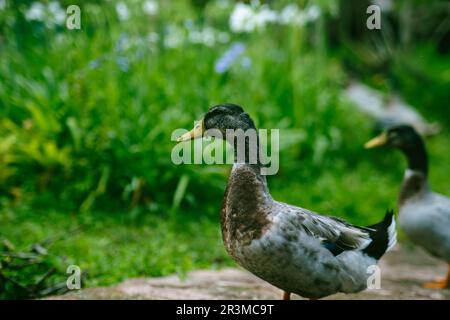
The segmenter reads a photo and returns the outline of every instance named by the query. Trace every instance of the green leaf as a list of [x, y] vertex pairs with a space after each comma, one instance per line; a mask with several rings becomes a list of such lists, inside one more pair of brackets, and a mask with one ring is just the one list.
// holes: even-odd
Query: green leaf
[[179, 207], [180, 204], [184, 197], [189, 181], [189, 177], [186, 175], [182, 175], [179, 181], [176, 189], [174, 195], [172, 205], [172, 211], [176, 211]]

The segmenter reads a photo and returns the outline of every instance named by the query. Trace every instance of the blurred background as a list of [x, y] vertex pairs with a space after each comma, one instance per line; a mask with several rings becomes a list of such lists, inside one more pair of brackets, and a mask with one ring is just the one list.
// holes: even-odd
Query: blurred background
[[[450, 195], [449, 162], [450, 6], [448, 1], [379, 1], [348, 0], [250, 1], [238, 2], [223, 0], [160, 1], [154, 0], [114, 1], [34, 1], [0, 0], [0, 298], [30, 298], [65, 292], [68, 265], [77, 265], [82, 269], [84, 287], [113, 284], [130, 277], [167, 275], [202, 268], [218, 268], [234, 264], [224, 250], [220, 236], [219, 211], [230, 168], [226, 165], [174, 165], [171, 161], [171, 132], [178, 128], [190, 128], [210, 106], [224, 102], [238, 103], [250, 114], [259, 128], [280, 129], [280, 169], [277, 175], [269, 177], [269, 186], [275, 199], [347, 219], [356, 224], [376, 223], [388, 208], [394, 208], [405, 165], [404, 157], [393, 151], [365, 151], [362, 146], [380, 127], [393, 122], [410, 122], [425, 135], [430, 157], [430, 181], [434, 190]], [[81, 11], [81, 30], [66, 28], [66, 7], [77, 4]], [[373, 4], [381, 8], [381, 29], [369, 30], [366, 25], [368, 6]]]

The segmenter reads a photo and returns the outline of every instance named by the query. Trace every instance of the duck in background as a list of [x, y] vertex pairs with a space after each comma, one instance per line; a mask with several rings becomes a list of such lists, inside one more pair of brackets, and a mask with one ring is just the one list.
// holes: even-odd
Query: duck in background
[[398, 218], [399, 224], [409, 238], [416, 244], [422, 247], [432, 255], [446, 262], [449, 266], [447, 276], [443, 279], [423, 284], [423, 287], [440, 289], [449, 288], [450, 278], [450, 198], [443, 195], [432, 192], [428, 183], [428, 162], [426, 148], [420, 135], [410, 125], [398, 125], [389, 129], [365, 144], [366, 148], [380, 147], [384, 145], [401, 150], [408, 160], [408, 167], [405, 172], [398, 200], [399, 217]]
[[438, 134], [442, 128], [439, 123], [430, 123], [412, 106], [406, 103], [400, 96], [395, 94], [385, 95], [383, 93], [353, 79], [344, 91], [344, 95], [353, 103], [356, 108], [373, 119], [375, 123], [374, 128], [377, 134], [386, 129], [395, 125], [408, 124], [415, 128], [421, 134], [425, 136], [432, 136]]
[[[309, 210], [273, 200], [268, 188], [265, 175], [261, 174], [262, 165], [258, 157], [254, 164], [249, 160], [250, 148], [255, 148], [259, 156], [259, 139], [252, 146], [246, 138], [244, 160], [238, 163], [235, 159], [223, 200], [221, 212], [221, 226], [223, 242], [228, 253], [240, 265], [257, 276], [284, 291], [283, 299], [290, 300], [290, 292], [312, 299], [318, 299], [339, 292], [354, 293], [367, 289], [368, 268], [374, 265], [396, 243], [396, 232], [393, 212], [388, 212], [383, 220], [377, 224], [367, 227], [355, 226], [339, 218], [319, 214]], [[181, 136], [177, 141], [184, 141], [198, 138], [208, 135], [208, 130], [212, 129], [219, 130], [226, 140], [226, 130], [256, 130], [254, 123], [247, 113], [239, 106], [231, 104], [222, 104], [211, 108], [193, 130]], [[236, 149], [236, 139], [232, 138], [228, 142]]]

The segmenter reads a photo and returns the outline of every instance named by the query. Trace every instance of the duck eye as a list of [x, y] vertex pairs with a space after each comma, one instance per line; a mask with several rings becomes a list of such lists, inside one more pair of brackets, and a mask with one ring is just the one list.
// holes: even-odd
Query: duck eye
[[398, 137], [398, 133], [394, 131], [393, 131], [389, 133], [389, 138], [392, 139], [396, 139]]

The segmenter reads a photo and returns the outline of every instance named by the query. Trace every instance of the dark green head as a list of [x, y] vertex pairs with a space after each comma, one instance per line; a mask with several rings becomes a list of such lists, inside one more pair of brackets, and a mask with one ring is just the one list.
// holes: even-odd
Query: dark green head
[[401, 150], [407, 157], [409, 162], [409, 168], [427, 173], [427, 156], [425, 146], [421, 137], [415, 130], [414, 128], [408, 125], [398, 125], [389, 128], [378, 136], [372, 139], [365, 144], [366, 149], [383, 146], [387, 146]]
[[241, 129], [245, 131], [249, 129], [255, 129], [255, 126], [252, 120], [242, 107], [234, 104], [222, 104], [211, 107], [202, 120], [189, 132], [180, 137], [177, 141], [183, 141], [198, 138], [203, 136], [207, 130], [214, 129], [219, 130], [224, 138], [226, 135], [226, 130], [234, 130]]
[[240, 129], [244, 130], [250, 129], [254, 129], [255, 126], [252, 120], [246, 112], [244, 112], [243, 108], [237, 105], [231, 104], [221, 104], [213, 107], [206, 113], [203, 122], [204, 122], [205, 130], [212, 129], [217, 129], [224, 133], [226, 129], [234, 129], [232, 130]]
[[413, 149], [422, 144], [423, 144], [422, 139], [418, 133], [416, 132], [414, 128], [408, 125], [398, 125], [389, 128], [381, 134], [368, 142], [365, 145], [366, 148], [372, 148], [386, 145], [395, 148], [402, 150], [408, 150]]

